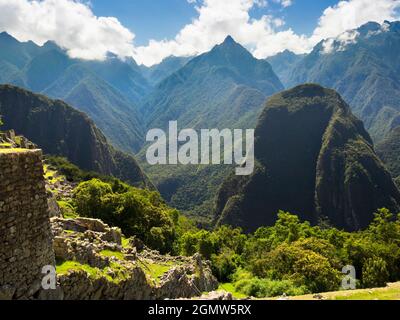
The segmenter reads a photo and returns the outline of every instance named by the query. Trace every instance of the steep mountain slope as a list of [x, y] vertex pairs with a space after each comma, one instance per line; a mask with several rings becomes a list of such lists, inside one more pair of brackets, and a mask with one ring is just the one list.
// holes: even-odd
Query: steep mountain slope
[[312, 52], [308, 55], [293, 68], [287, 84], [291, 86], [307, 82], [312, 82], [336, 89], [350, 105], [354, 113], [362, 120], [375, 141], [380, 141], [395, 127], [400, 124], [400, 55], [400, 22], [386, 22], [381, 25], [377, 23], [370, 22], [355, 30], [348, 31], [337, 38], [324, 40], [316, 46]]
[[108, 175], [112, 175], [123, 180], [130, 182], [137, 186], [152, 186], [133, 157], [115, 149], [109, 144], [102, 133], [86, 115], [76, 110], [59, 100], [51, 100], [41, 95], [37, 95], [25, 90], [9, 85], [0, 85], [0, 112], [5, 124], [4, 129], [13, 129], [18, 133], [23, 135], [41, 147], [45, 153], [64, 156], [84, 170], [92, 170]]
[[350, 230], [357, 230], [367, 226], [377, 208], [388, 207], [396, 213], [400, 207], [400, 193], [383, 164], [375, 154], [371, 140], [361, 121], [353, 116], [348, 106], [335, 91], [315, 85], [303, 85], [274, 96], [269, 100], [259, 120], [256, 131], [255, 154], [257, 165], [253, 174], [248, 177], [230, 176], [220, 189], [216, 208], [216, 218], [219, 222], [243, 227], [248, 232], [264, 225], [272, 225], [276, 220], [278, 211], [283, 210], [298, 214], [302, 219], [315, 223], [326, 216], [334, 226]]
[[26, 42], [22, 43], [18, 41], [7, 33], [3, 31], [0, 35], [0, 61], [5, 61], [19, 69], [23, 68], [37, 53], [40, 49], [37, 45], [32, 42]]
[[193, 58], [189, 57], [179, 57], [171, 56], [164, 59], [160, 64], [149, 67], [141, 66], [141, 70], [143, 74], [150, 83], [155, 86], [174, 73], [184, 66], [187, 65], [185, 64]]
[[19, 73], [15, 75], [15, 79], [12, 79], [11, 82], [16, 85], [25, 87], [37, 92], [42, 92], [61, 76], [69, 66], [73, 64], [73, 62], [65, 53], [58, 49], [52, 49], [39, 54], [33, 58]]
[[4, 61], [0, 60], [0, 83], [5, 83], [10, 81], [10, 78], [12, 78], [12, 76], [18, 72], [18, 68], [14, 65], [6, 61]]
[[[241, 96], [249, 91], [258, 91], [260, 95], [268, 96], [284, 88], [267, 61], [256, 59], [245, 49], [237, 43], [229, 36], [222, 44], [215, 47], [211, 51], [193, 59], [177, 72], [163, 81], [150, 96], [141, 107], [148, 128], [165, 127], [170, 120], [177, 120], [182, 127], [189, 128], [218, 128], [233, 127], [244, 117], [251, 113], [253, 120], [257, 118], [258, 105], [242, 105]], [[239, 106], [233, 109], [227, 102], [236, 102]], [[252, 120], [242, 125], [253, 125]]]
[[387, 138], [378, 144], [376, 148], [378, 154], [387, 166], [389, 170], [392, 174], [400, 189], [400, 126], [391, 131]]
[[0, 39], [0, 45], [2, 49], [0, 55], [0, 83], [8, 83], [66, 101], [78, 109], [88, 114], [105, 134], [114, 145], [126, 151], [137, 152], [143, 143], [143, 133], [142, 120], [137, 110], [137, 106], [142, 98], [150, 91], [151, 87], [141, 73], [140, 69], [131, 58], [123, 61], [111, 55], [104, 61], [88, 61], [71, 59], [64, 50], [51, 40], [40, 47], [31, 42], [22, 43], [7, 34], [1, 34]]
[[271, 65], [274, 71], [278, 76], [282, 83], [287, 87], [291, 75], [291, 71], [296, 65], [300, 61], [306, 56], [304, 55], [298, 55], [288, 50], [284, 51], [266, 59]]
[[140, 68], [132, 58], [128, 58], [124, 61], [111, 55], [106, 61], [92, 61], [80, 62], [83, 65], [123, 94], [123, 96], [131, 102], [138, 105], [145, 96], [150, 92], [152, 88], [151, 86], [142, 74]]
[[116, 146], [127, 151], [138, 151], [144, 141], [142, 124], [136, 108], [130, 103], [115, 89], [82, 65], [80, 64], [72, 64], [51, 86], [42, 92], [53, 98], [58, 98], [63, 100], [89, 115], [100, 129], [104, 132], [111, 142]]
[[[234, 129], [241, 128], [245, 129], [254, 128], [259, 114], [267, 96], [284, 88], [270, 66], [267, 61], [255, 59], [248, 51], [228, 37], [223, 44], [217, 46], [211, 51], [193, 59], [182, 68], [162, 82], [141, 108], [148, 128], [167, 128], [169, 120], [177, 120], [179, 128], [210, 129], [216, 128], [221, 130], [227, 128]], [[164, 197], [173, 205], [186, 212], [197, 216], [201, 215], [210, 217], [216, 192], [224, 177], [230, 170], [229, 166], [186, 165], [168, 166], [160, 165], [150, 166], [145, 162], [145, 147], [140, 154], [140, 158], [143, 162], [143, 166]]]

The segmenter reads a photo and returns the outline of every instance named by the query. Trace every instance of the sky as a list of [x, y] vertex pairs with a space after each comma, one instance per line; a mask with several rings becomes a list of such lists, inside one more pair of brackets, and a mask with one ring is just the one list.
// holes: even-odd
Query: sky
[[297, 53], [308, 53], [320, 40], [337, 37], [345, 38], [342, 34], [367, 22], [374, 21], [381, 23], [385, 20], [400, 20], [400, 0], [161, 0], [0, 0], [0, 32], [5, 31], [21, 41], [31, 40], [40, 45], [51, 39], [65, 49], [72, 58], [103, 60], [110, 51], [122, 58], [131, 56], [140, 64], [151, 65], [159, 63], [168, 56], [192, 56], [208, 51], [215, 45], [223, 41], [228, 34], [247, 48], [258, 58], [266, 58], [287, 49]]
[[[151, 39], [160, 40], [173, 38], [185, 24], [189, 24], [196, 15], [195, 6], [186, 0], [116, 0], [111, 4], [111, 0], [91, 0], [92, 8], [93, 12], [98, 16], [113, 16], [118, 17], [122, 24], [130, 29], [135, 31], [136, 36], [135, 41], [136, 45], [145, 45]], [[255, 7], [251, 12], [252, 18], [259, 18], [264, 14], [273, 14], [285, 17], [288, 26], [300, 33], [311, 34], [323, 10], [329, 6], [334, 5], [339, 1], [333, 0], [299, 0], [294, 2], [283, 11], [281, 5], [272, 2], [271, 5], [263, 8]]]

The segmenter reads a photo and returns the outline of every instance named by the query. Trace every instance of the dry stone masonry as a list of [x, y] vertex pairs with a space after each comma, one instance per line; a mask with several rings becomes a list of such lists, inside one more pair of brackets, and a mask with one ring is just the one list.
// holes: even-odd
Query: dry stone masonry
[[56, 265], [52, 245], [52, 240], [48, 210], [47, 198], [43, 176], [42, 155], [41, 150], [10, 149], [0, 149], [0, 299], [24, 299], [33, 298], [39, 294], [41, 288], [42, 268], [48, 265]]
[[[45, 183], [41, 150], [35, 150], [6, 148], [0, 150], [0, 300], [9, 299], [40, 299], [91, 300], [191, 298], [216, 289], [219, 284], [212, 274], [210, 265], [198, 255], [191, 257], [173, 257], [161, 255], [157, 252], [145, 250], [135, 238], [131, 238], [128, 244], [123, 245], [121, 230], [107, 225], [100, 220], [85, 218], [67, 219], [57, 216], [51, 218]], [[44, 290], [41, 283], [44, 278], [43, 267], [56, 266], [56, 258], [58, 262], [55, 288]], [[151, 271], [154, 268], [167, 267], [162, 276]]]
[[[148, 300], [161, 299], [190, 298], [199, 296], [203, 293], [215, 290], [218, 286], [218, 282], [212, 274], [209, 263], [202, 260], [198, 254], [193, 257], [176, 257], [161, 255], [157, 252], [146, 249], [138, 252], [138, 248], [131, 245], [137, 241], [129, 241], [130, 245], [122, 246], [121, 237], [121, 231], [117, 228], [110, 227], [99, 220], [86, 218], [68, 219], [53, 217], [51, 221], [54, 243], [55, 254], [58, 261], [74, 261], [79, 264], [72, 269], [58, 273], [59, 288], [63, 299], [68, 300], [129, 300], [144, 299]], [[151, 265], [170, 267], [156, 280], [151, 271]], [[105, 250], [112, 255], [104, 255]], [[92, 269], [88, 275], [88, 268]]]

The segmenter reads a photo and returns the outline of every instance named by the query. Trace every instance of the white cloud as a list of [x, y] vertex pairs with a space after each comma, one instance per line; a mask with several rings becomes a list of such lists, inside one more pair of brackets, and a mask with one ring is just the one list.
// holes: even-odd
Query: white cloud
[[[337, 50], [345, 50], [346, 46], [356, 40], [353, 33], [346, 34], [345, 32], [356, 28], [369, 21], [383, 22], [385, 20], [394, 20], [398, 18], [396, 11], [400, 6], [400, 0], [345, 0], [332, 7], [328, 7], [323, 13], [313, 34], [309, 37], [297, 34], [290, 28], [283, 29], [285, 22], [282, 18], [265, 15], [258, 19], [251, 19], [249, 12], [254, 6], [266, 6], [267, 2], [263, 0], [231, 0], [228, 5], [225, 0], [203, 0], [202, 4], [196, 7], [199, 15], [191, 24], [185, 26], [174, 39], [161, 41], [150, 41], [148, 45], [136, 48], [134, 57], [141, 63], [148, 65], [160, 62], [164, 58], [172, 54], [185, 56], [194, 55], [210, 50], [216, 44], [220, 42], [228, 35], [232, 35], [237, 41], [251, 49], [252, 53], [258, 58], [265, 58], [287, 49], [297, 53], [307, 53], [321, 40], [343, 36], [343, 38], [324, 43], [327, 47], [337, 41]], [[270, 0], [276, 3], [280, 3], [284, 8], [293, 4], [293, 0]]]
[[345, 51], [348, 45], [356, 43], [358, 38], [360, 34], [357, 30], [348, 30], [350, 31], [346, 31], [335, 38], [329, 38], [324, 41], [322, 45], [323, 49], [322, 53], [325, 54], [329, 54], [333, 52], [340, 51]]
[[[134, 56], [137, 61], [144, 64], [149, 65], [160, 62], [164, 58], [172, 54], [180, 56], [189, 56], [199, 54], [208, 51], [215, 45], [223, 41], [226, 36], [231, 35], [235, 40], [248, 47], [253, 49], [255, 56], [262, 58], [280, 52], [287, 48], [303, 54], [308, 49], [306, 37], [297, 35], [290, 29], [280, 32], [275, 30], [284, 25], [284, 21], [280, 18], [267, 15], [262, 16], [260, 19], [252, 19], [249, 14], [249, 11], [256, 6], [267, 6], [266, 0], [231, 0], [228, 2], [221, 0], [203, 0], [202, 5], [195, 8], [198, 12], [198, 17], [189, 24], [183, 27], [173, 40], [154, 41], [150, 41], [148, 45], [135, 48], [135, 52]], [[286, 5], [290, 5], [288, 1], [274, 0]]]
[[[123, 26], [115, 17], [95, 17], [89, 4], [80, 0], [0, 0], [0, 31], [5, 30], [21, 41], [32, 40], [40, 44], [48, 40], [54, 40], [61, 46], [67, 49], [71, 56], [88, 59], [103, 59], [108, 51], [121, 56], [133, 56], [139, 64], [152, 65], [171, 55], [180, 56], [191, 56], [206, 52], [219, 43], [228, 35], [233, 36], [235, 40], [250, 49], [257, 58], [265, 58], [287, 49], [297, 53], [308, 53], [315, 44], [324, 39], [349, 36], [346, 31], [356, 28], [369, 21], [396, 20], [396, 11], [400, 6], [400, 0], [342, 0], [336, 5], [326, 9], [319, 20], [316, 28], [311, 36], [300, 35], [290, 28], [285, 27], [285, 21], [279, 16], [265, 15], [257, 19], [250, 17], [250, 11], [255, 7], [266, 7], [270, 1], [280, 4], [283, 10], [295, 2], [290, 0], [186, 0], [195, 6], [198, 15], [191, 23], [184, 26], [174, 38], [160, 41], [150, 40], [147, 45], [138, 47], [134, 45], [135, 34]], [[337, 40], [342, 45], [337, 48], [344, 50], [349, 41], [356, 41], [356, 37], [347, 39], [337, 39], [325, 43], [327, 51]]]
[[323, 13], [315, 30], [310, 40], [313, 44], [327, 38], [336, 37], [346, 31], [354, 29], [370, 21], [373, 21], [381, 23], [385, 20], [394, 20], [399, 18], [396, 11], [400, 6], [400, 0], [350, 0], [346, 1], [341, 1], [336, 5], [332, 7], [328, 7]]
[[293, 4], [293, 0], [273, 0], [273, 1], [282, 5], [282, 7], [286, 8], [287, 7], [291, 6]]
[[66, 0], [43, 0], [39, 1], [17, 0], [0, 0], [0, 31], [6, 31], [13, 36], [22, 41], [32, 40], [38, 44], [42, 44], [48, 40], [54, 40], [61, 46], [68, 50], [69, 56], [90, 59], [103, 59], [108, 51], [112, 52], [122, 57], [131, 55], [133, 50], [133, 44], [134, 34], [122, 25], [116, 18], [110, 17], [96, 17], [92, 12], [89, 5], [80, 1]]

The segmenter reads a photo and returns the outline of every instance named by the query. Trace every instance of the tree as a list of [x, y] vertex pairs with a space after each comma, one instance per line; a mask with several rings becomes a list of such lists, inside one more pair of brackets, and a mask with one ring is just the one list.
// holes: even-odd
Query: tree
[[217, 277], [220, 282], [226, 282], [230, 280], [230, 276], [235, 272], [239, 265], [240, 256], [235, 253], [235, 252], [228, 248], [223, 248], [221, 253], [217, 255], [215, 253], [211, 258], [213, 274]]
[[110, 185], [97, 179], [94, 179], [89, 181], [82, 183], [76, 188], [74, 192], [76, 208], [79, 215], [87, 217], [98, 218], [104, 218], [105, 215], [103, 211], [103, 198], [107, 195], [112, 194], [112, 189]]
[[386, 243], [391, 243], [400, 241], [400, 226], [398, 222], [394, 221], [394, 216], [387, 208], [383, 208], [379, 209], [377, 213], [375, 213], [375, 217], [369, 228], [370, 233], [373, 238], [378, 241], [382, 241]]
[[126, 236], [135, 236], [140, 239], [148, 246], [163, 253], [171, 252], [176, 238], [175, 226], [171, 217], [177, 214], [162, 201], [160, 194], [156, 192], [139, 189], [120, 183], [107, 183], [97, 179], [94, 179], [89, 181], [81, 183], [74, 191], [74, 201], [77, 213], [82, 216], [101, 219], [106, 223], [113, 226], [118, 226]]
[[386, 286], [386, 285], [389, 280], [389, 273], [387, 269], [387, 263], [383, 259], [379, 258], [371, 258], [367, 260], [363, 267], [362, 282], [363, 286], [366, 288], [382, 287]]

